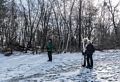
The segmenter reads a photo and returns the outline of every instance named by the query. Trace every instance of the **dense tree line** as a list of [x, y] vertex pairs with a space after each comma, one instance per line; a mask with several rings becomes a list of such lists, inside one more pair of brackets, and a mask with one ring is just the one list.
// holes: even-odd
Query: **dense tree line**
[[0, 47], [2, 51], [8, 51], [13, 52], [13, 50], [18, 50], [28, 52], [26, 51], [30, 50], [37, 53], [39, 51], [45, 51], [46, 49], [46, 43], [49, 38], [51, 38], [52, 39], [56, 49], [58, 52], [65, 51], [72, 51], [70, 52], [76, 51], [80, 51], [82, 47], [82, 39], [87, 37], [92, 40], [97, 49], [101, 50], [104, 49], [113, 49], [120, 48], [120, 33], [119, 35], [120, 29], [120, 19], [119, 10], [120, 2], [114, 6], [113, 5], [110, 0], [108, 0], [104, 1], [96, 6], [93, 4], [94, 0], [0, 0]]

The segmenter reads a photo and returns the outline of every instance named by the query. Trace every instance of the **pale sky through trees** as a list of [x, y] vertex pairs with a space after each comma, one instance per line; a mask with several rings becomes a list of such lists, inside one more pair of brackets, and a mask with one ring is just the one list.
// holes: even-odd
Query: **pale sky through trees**
[[[107, 0], [93, 0], [95, 4], [102, 3], [104, 1], [109, 1]], [[116, 5], [120, 0], [111, 0], [113, 5]], [[26, 2], [26, 0], [21, 0], [24, 2]], [[18, 2], [19, 2], [19, 0], [15, 0]]]
[[[110, 0], [94, 0], [94, 4], [96, 5], [102, 3], [104, 1], [108, 2]], [[116, 6], [114, 5], [118, 4], [118, 2], [120, 2], [120, 0], [111, 0], [113, 6]], [[120, 3], [119, 3], [119, 7], [120, 7]]]
[[[93, 2], [95, 6], [99, 6], [101, 4], [105, 1], [106, 2], [110, 1], [108, 0], [93, 0]], [[116, 6], [119, 2], [119, 4], [118, 8], [120, 8], [120, 0], [110, 0], [112, 4], [112, 6]], [[23, 4], [27, 5], [26, 4], [26, 1], [28, 0], [22, 0]], [[20, 0], [17, 0], [15, 1], [19, 3]]]

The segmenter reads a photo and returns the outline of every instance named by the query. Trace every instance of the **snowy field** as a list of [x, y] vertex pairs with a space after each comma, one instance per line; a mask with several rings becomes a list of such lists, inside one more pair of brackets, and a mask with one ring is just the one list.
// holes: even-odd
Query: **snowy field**
[[83, 55], [82, 57], [81, 53], [70, 53], [54, 54], [53, 57], [53, 62], [47, 62], [48, 58], [47, 59], [47, 54], [45, 53], [33, 55], [29, 53], [25, 54], [16, 52], [12, 56], [8, 57], [3, 56], [3, 54], [0, 54], [0, 82], [120, 82], [120, 50], [108, 50], [110, 51], [106, 51], [102, 52], [96, 51], [93, 56], [94, 62], [94, 66], [92, 70], [85, 68], [81, 67], [83, 59]]

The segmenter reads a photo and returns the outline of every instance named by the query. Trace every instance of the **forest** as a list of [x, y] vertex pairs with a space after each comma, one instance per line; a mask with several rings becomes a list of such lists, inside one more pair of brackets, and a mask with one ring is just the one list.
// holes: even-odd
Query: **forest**
[[94, 45], [97, 50], [112, 49], [120, 49], [120, 9], [119, 11], [120, 5], [120, 1], [113, 5], [112, 1], [110, 0], [105, 0], [100, 3], [99, 2], [95, 2], [95, 0], [0, 0], [0, 51], [3, 52], [8, 52], [13, 53], [13, 51], [19, 51], [23, 52], [32, 51], [33, 53], [44, 52], [46, 51], [46, 45], [47, 41], [51, 38], [53, 43], [55, 47], [55, 51], [58, 52], [77, 52], [82, 50], [82, 39], [84, 38], [88, 38], [92, 41]]

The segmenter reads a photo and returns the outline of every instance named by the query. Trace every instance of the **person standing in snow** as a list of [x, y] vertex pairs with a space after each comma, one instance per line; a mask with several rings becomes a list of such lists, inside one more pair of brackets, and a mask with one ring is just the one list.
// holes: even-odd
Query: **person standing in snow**
[[85, 54], [87, 55], [87, 64], [86, 68], [92, 69], [93, 67], [93, 57], [92, 56], [95, 51], [95, 48], [90, 40], [88, 40], [87, 43]]
[[49, 39], [47, 44], [47, 48], [48, 56], [49, 60], [47, 60], [52, 62], [52, 54], [53, 48], [52, 39]]
[[85, 52], [86, 50], [87, 43], [87, 39], [85, 38], [84, 38], [82, 43], [83, 47], [82, 54], [84, 57], [84, 62], [82, 66], [85, 67], [87, 62], [87, 56]]

